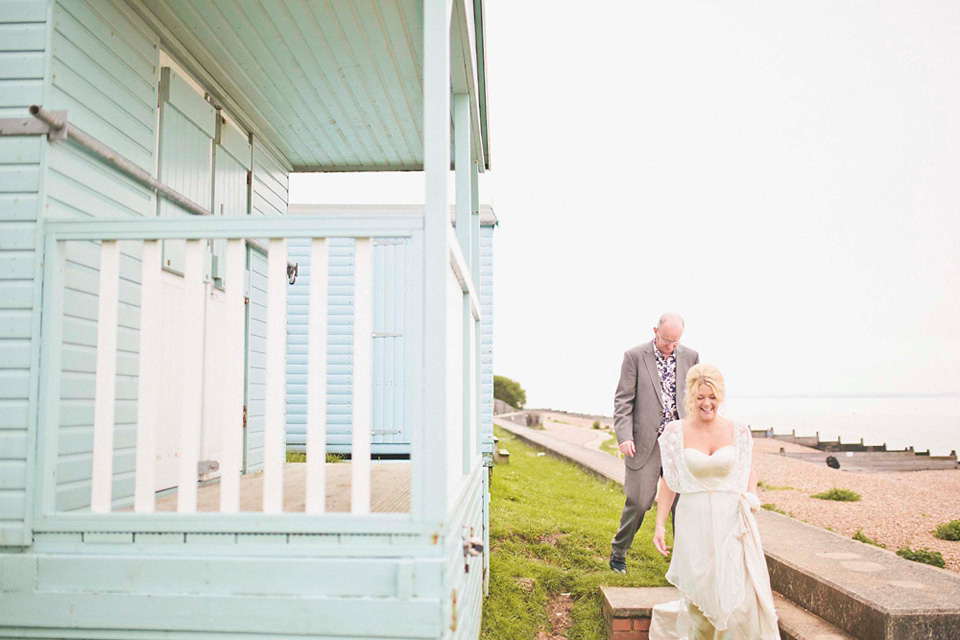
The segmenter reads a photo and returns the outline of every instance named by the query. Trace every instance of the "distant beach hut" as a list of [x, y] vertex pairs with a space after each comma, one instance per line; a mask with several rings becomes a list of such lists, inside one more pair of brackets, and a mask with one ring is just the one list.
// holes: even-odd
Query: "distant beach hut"
[[[377, 239], [373, 247], [374, 306], [373, 329], [373, 455], [407, 457], [410, 452], [410, 384], [403, 376], [402, 360], [405, 352], [406, 299], [409, 284], [410, 237]], [[329, 295], [327, 338], [327, 452], [339, 454], [350, 454], [351, 443], [354, 300], [353, 290], [355, 241], [351, 237], [330, 240], [327, 287]], [[298, 279], [287, 290], [286, 442], [289, 450], [302, 451], [306, 448], [308, 311], [311, 274], [309, 239], [292, 239], [288, 245], [289, 260], [298, 264]], [[498, 220], [491, 206], [480, 205], [480, 219], [481, 379], [481, 429], [484, 453], [492, 456], [493, 376], [493, 235]], [[417, 205], [316, 205], [290, 205], [289, 215], [318, 215], [347, 218], [361, 212], [376, 214], [422, 214], [423, 208]], [[451, 220], [455, 226], [455, 213], [451, 208]]]

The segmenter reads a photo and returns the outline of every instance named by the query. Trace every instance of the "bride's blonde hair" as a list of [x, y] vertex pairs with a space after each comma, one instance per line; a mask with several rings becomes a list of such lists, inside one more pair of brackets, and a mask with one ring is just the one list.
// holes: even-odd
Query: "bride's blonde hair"
[[696, 397], [699, 385], [703, 384], [709, 386], [717, 397], [718, 402], [723, 402], [725, 398], [725, 388], [723, 376], [715, 366], [710, 364], [697, 364], [689, 369], [686, 377], [685, 388], [685, 396], [684, 409], [689, 414], [694, 412]]

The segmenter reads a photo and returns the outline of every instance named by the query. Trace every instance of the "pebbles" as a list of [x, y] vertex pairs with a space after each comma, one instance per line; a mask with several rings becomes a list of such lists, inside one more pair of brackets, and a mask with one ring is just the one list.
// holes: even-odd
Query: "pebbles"
[[[960, 470], [921, 471], [892, 473], [861, 473], [832, 469], [825, 464], [817, 464], [780, 456], [778, 452], [781, 447], [788, 451], [812, 451], [805, 447], [772, 439], [755, 438], [754, 443], [754, 466], [760, 481], [771, 488], [760, 488], [759, 493], [760, 503], [772, 503], [795, 518], [851, 538], [858, 529], [869, 538], [884, 545], [891, 551], [907, 546], [915, 549], [923, 547], [942, 553], [948, 570], [960, 573], [960, 541], [938, 540], [932, 533], [937, 525], [960, 517]], [[828, 490], [834, 487], [849, 489], [863, 496], [861, 502], [836, 502], [809, 498], [811, 494]]]

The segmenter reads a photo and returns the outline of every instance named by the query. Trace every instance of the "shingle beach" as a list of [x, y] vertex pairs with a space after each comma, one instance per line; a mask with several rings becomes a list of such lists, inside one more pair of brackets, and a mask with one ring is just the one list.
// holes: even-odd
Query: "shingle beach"
[[[932, 533], [937, 525], [960, 518], [960, 470], [860, 473], [833, 469], [825, 465], [779, 456], [781, 446], [787, 451], [813, 451], [808, 448], [772, 439], [755, 438], [754, 442], [755, 468], [761, 482], [770, 487], [791, 487], [786, 489], [760, 489], [760, 503], [771, 503], [795, 518], [851, 538], [860, 529], [864, 535], [894, 551], [902, 547], [927, 548], [942, 553], [948, 570], [960, 573], [960, 541], [946, 541], [935, 538]], [[835, 487], [849, 489], [863, 496], [861, 502], [838, 502], [810, 498], [811, 494], [828, 490]]]

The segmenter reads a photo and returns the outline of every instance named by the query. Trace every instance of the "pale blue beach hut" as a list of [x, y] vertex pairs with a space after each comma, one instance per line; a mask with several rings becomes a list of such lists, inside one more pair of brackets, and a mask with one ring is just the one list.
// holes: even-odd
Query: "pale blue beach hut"
[[[412, 285], [406, 278], [409, 240], [404, 238], [384, 238], [373, 242], [374, 291], [373, 344], [373, 426], [372, 455], [409, 458], [410, 446], [412, 387], [405, 378], [402, 363], [405, 351], [404, 307]], [[351, 385], [354, 302], [353, 287], [355, 253], [353, 240], [348, 239], [331, 240], [327, 280], [330, 293], [327, 333], [327, 373], [325, 383], [327, 398], [327, 452], [339, 454], [350, 454], [350, 422], [352, 411], [352, 390]], [[306, 448], [308, 304], [311, 272], [309, 239], [296, 239], [289, 242], [288, 257], [299, 267], [296, 282], [287, 289], [287, 381], [286, 436], [289, 450], [302, 451]], [[482, 317], [480, 325], [481, 375], [481, 439], [483, 452], [492, 457], [493, 382], [493, 233], [498, 221], [490, 205], [480, 205], [480, 254], [481, 272], [479, 290]], [[361, 212], [406, 215], [422, 215], [423, 207], [408, 205], [290, 205], [289, 215], [349, 216]], [[451, 210], [451, 221], [455, 224], [456, 211]]]
[[[476, 176], [489, 168], [483, 0], [22, 0], [0, 2], [0, 638], [309, 638], [476, 638], [485, 576], [488, 432], [481, 427], [491, 389], [481, 377], [483, 337], [488, 335], [490, 236], [482, 231]], [[313, 213], [288, 215], [288, 179], [294, 171], [424, 171], [427, 185], [423, 210], [386, 213], [370, 208], [336, 216]], [[302, 357], [306, 378], [302, 435], [307, 463], [286, 465], [288, 297], [296, 289], [298, 259], [304, 261]], [[402, 381], [401, 441], [406, 459], [383, 464], [375, 460], [386, 403], [378, 389], [389, 359], [393, 382]], [[339, 256], [352, 255], [351, 333], [340, 332]], [[403, 307], [375, 285], [389, 254], [402, 271]], [[379, 330], [402, 320], [403, 346], [389, 352]], [[455, 226], [450, 224], [446, 179], [452, 165], [456, 171]], [[348, 444], [351, 461], [325, 465], [325, 454]], [[349, 393], [350, 405], [336, 405], [339, 392]]]

